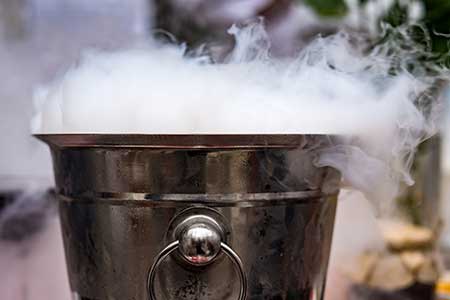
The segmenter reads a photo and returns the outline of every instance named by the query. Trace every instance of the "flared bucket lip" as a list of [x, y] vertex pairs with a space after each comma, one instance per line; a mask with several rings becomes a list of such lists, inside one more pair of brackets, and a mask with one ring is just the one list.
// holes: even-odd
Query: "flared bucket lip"
[[216, 148], [220, 149], [227, 148], [235, 149], [248, 148], [297, 148], [302, 146], [312, 139], [331, 139], [332, 135], [316, 134], [216, 134], [35, 134], [34, 136], [53, 147], [62, 148], [84, 147], [95, 148], [93, 147], [106, 148], [147, 148], [170, 149], [207, 149]]

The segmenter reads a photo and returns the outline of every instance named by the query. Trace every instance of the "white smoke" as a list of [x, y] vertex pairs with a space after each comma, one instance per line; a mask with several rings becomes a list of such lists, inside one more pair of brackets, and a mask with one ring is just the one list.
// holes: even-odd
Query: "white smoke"
[[[130, 133], [163, 134], [328, 134], [344, 136], [336, 146], [323, 150], [316, 163], [321, 166], [332, 166], [338, 168], [348, 184], [362, 191], [371, 199], [390, 200], [397, 194], [399, 181], [413, 183], [408, 173], [412, 155], [417, 144], [433, 133], [432, 117], [423, 113], [429, 110], [429, 103], [424, 107], [417, 105], [419, 99], [425, 95], [435, 79], [408, 71], [403, 64], [409, 63], [407, 51], [395, 54], [380, 46], [369, 52], [361, 45], [362, 41], [344, 33], [325, 38], [318, 38], [300, 52], [296, 58], [279, 60], [270, 57], [270, 44], [261, 21], [242, 28], [232, 27], [229, 32], [236, 37], [236, 47], [224, 64], [213, 64], [208, 57], [187, 55], [185, 47], [153, 44], [116, 52], [89, 51], [61, 80], [37, 90], [35, 100], [39, 111], [33, 121], [34, 133]], [[393, 61], [397, 65], [393, 71]]]

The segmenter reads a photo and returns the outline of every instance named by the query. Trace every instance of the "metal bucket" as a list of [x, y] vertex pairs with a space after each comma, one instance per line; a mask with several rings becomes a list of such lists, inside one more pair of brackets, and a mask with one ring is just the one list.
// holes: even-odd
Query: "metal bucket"
[[315, 167], [313, 162], [318, 150], [330, 143], [330, 137], [315, 135], [114, 135], [38, 135], [51, 146], [57, 189], [60, 199], [60, 212], [71, 288], [76, 299], [90, 300], [199, 299], [217, 300], [240, 299], [284, 299], [307, 300], [322, 299], [332, 235], [340, 175], [335, 169]]

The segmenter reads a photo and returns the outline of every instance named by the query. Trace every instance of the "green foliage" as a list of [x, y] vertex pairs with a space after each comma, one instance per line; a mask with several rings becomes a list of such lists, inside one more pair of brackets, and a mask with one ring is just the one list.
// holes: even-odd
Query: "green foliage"
[[[431, 49], [434, 53], [438, 53], [445, 56], [449, 50], [449, 38], [448, 33], [450, 33], [450, 1], [446, 0], [421, 0], [425, 8], [425, 16], [422, 21], [426, 28], [429, 34], [429, 38]], [[386, 16], [381, 21], [385, 22], [395, 27], [403, 25], [408, 22], [408, 17], [406, 8], [401, 6], [397, 0], [396, 2]]]
[[344, 0], [304, 0], [304, 2], [317, 12], [320, 15], [324, 17], [340, 17], [345, 16], [348, 10], [347, 5], [346, 5]]
[[382, 21], [391, 25], [395, 27], [399, 26], [408, 22], [408, 13], [406, 8], [401, 6], [397, 3], [396, 2], [387, 14], [381, 21]]
[[[450, 34], [450, 0], [421, 0], [425, 8], [425, 17], [423, 22], [430, 34], [432, 50], [436, 53], [445, 54], [449, 53], [450, 36], [447, 34]], [[341, 17], [345, 16], [348, 10], [344, 0], [303, 0], [303, 2], [311, 7], [320, 15], [324, 17]], [[387, 23], [395, 27], [403, 25], [408, 22], [408, 14], [407, 10], [404, 6], [400, 5], [400, 1], [396, 0], [390, 11], [379, 21]], [[364, 5], [371, 0], [359, 0], [360, 5]]]
[[433, 50], [440, 53], [447, 53], [449, 49], [449, 38], [448, 34], [450, 33], [450, 1], [446, 0], [423, 0], [425, 6], [426, 12], [425, 19], [424, 21], [428, 28], [430, 32], [432, 38], [433, 44]]

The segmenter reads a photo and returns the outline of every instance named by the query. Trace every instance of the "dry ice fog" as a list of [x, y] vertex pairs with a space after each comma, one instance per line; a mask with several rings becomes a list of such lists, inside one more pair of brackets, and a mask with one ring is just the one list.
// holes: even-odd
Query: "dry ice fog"
[[399, 191], [400, 183], [413, 184], [409, 171], [416, 146], [435, 132], [439, 99], [434, 99], [431, 86], [447, 74], [444, 69], [434, 68], [431, 73], [415, 60], [425, 49], [410, 38], [410, 28], [386, 29], [386, 35], [391, 30], [393, 38], [387, 37], [386, 42], [368, 50], [362, 37], [342, 32], [326, 38], [318, 37], [293, 58], [274, 58], [271, 54], [271, 46], [264, 28], [264, 22], [260, 20], [244, 26], [233, 26], [228, 32], [235, 37], [235, 47], [223, 61], [215, 62], [202, 47], [194, 51], [186, 49], [185, 45], [163, 44], [156, 41], [115, 52], [86, 51], [82, 57], [66, 74], [49, 85], [38, 88], [35, 93], [36, 114], [32, 123], [34, 133], [130, 133], [153, 134], [327, 134], [340, 136], [333, 146], [320, 150], [315, 162], [319, 166], [331, 166], [340, 170], [343, 176], [343, 184], [363, 192], [381, 212], [389, 210], [389, 203]]

